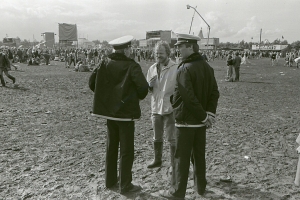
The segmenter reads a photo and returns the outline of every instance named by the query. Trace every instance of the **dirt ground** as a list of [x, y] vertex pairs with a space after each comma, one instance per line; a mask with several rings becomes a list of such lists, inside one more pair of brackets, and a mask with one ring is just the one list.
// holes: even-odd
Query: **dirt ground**
[[[28, 66], [20, 63], [20, 71], [9, 71], [17, 80], [18, 86], [14, 86], [8, 81], [7, 87], [0, 87], [0, 199], [118, 199], [159, 200], [158, 191], [169, 188], [169, 150], [166, 142], [163, 156], [164, 162], [162, 167], [150, 170], [146, 167], [153, 157], [152, 138], [153, 137], [150, 118], [150, 100], [149, 95], [141, 102], [142, 114], [141, 120], [136, 123], [135, 140], [135, 158], [133, 170], [134, 182], [140, 184], [144, 189], [140, 192], [124, 196], [119, 194], [117, 189], [109, 190], [104, 187], [104, 175], [106, 132], [105, 120], [91, 117], [90, 112], [92, 107], [93, 93], [89, 89], [87, 84], [90, 72], [78, 73], [64, 67], [64, 63], [51, 61], [52, 66]], [[193, 189], [193, 181], [191, 176], [186, 194], [186, 199], [264, 199], [269, 200], [273, 199], [290, 200], [300, 199], [300, 189], [293, 184], [298, 160], [296, 139], [300, 131], [299, 120], [300, 106], [299, 102], [300, 98], [299, 84], [300, 70], [295, 68], [283, 67], [284, 62], [283, 58], [277, 66], [270, 66], [270, 59], [251, 59], [251, 64], [242, 66], [240, 82], [225, 82], [226, 69], [224, 60], [217, 60], [208, 63], [214, 68], [220, 92], [219, 105], [217, 111], [217, 121], [213, 129], [207, 131], [207, 178], [208, 182], [207, 193], [204, 197], [197, 196]], [[229, 175], [233, 178], [231, 183], [220, 182], [220, 177]], [[141, 65], [145, 75], [151, 63], [142, 61]]]

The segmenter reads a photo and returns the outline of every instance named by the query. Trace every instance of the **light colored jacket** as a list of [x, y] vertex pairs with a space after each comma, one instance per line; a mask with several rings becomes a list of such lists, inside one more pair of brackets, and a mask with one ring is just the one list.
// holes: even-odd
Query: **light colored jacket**
[[[151, 112], [154, 114], [158, 114], [162, 115], [169, 114], [173, 112], [173, 109], [170, 102], [170, 97], [173, 93], [175, 88], [176, 81], [177, 69], [178, 65], [170, 59], [168, 65], [163, 67], [160, 73], [160, 77], [157, 78], [152, 90], [151, 97]], [[147, 78], [148, 84], [152, 78], [157, 75], [157, 63], [155, 63], [148, 69]]]

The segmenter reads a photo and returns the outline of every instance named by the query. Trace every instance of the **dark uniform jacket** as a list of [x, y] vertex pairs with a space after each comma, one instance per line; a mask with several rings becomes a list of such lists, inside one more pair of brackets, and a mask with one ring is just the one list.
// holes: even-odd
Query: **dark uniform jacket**
[[174, 112], [174, 116], [177, 124], [198, 125], [204, 124], [201, 122], [207, 119], [207, 114], [215, 115], [219, 96], [218, 86], [217, 85], [214, 74], [214, 70], [209, 65], [203, 58], [200, 54], [194, 53], [186, 59], [179, 64], [177, 75], [177, 80], [174, 93], [171, 97], [171, 101]]
[[140, 118], [141, 112], [139, 104], [139, 100], [144, 99], [148, 92], [148, 84], [146, 80], [139, 64], [122, 54], [114, 53], [109, 56], [109, 61], [106, 63], [102, 62], [96, 73], [94, 71], [89, 82], [90, 89], [94, 91], [93, 114], [108, 119], [120, 121], [129, 121]]
[[239, 56], [235, 56], [234, 60], [233, 61], [233, 66], [236, 67], [240, 67], [241, 61], [241, 57]]

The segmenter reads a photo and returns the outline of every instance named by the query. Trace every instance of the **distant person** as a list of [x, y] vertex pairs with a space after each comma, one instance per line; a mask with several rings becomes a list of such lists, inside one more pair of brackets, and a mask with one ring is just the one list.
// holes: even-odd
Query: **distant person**
[[298, 58], [297, 58], [294, 60], [296, 64], [296, 67], [299, 68], [300, 58], [299, 56]]
[[68, 66], [70, 67], [73, 62], [74, 67], [75, 65], [76, 67], [76, 57], [75, 52], [73, 49], [69, 54], [69, 62]]
[[93, 55], [94, 57], [94, 61], [95, 65], [98, 64], [99, 56], [99, 54], [96, 48], [94, 51], [94, 55]]
[[10, 48], [9, 50], [8, 48], [7, 52], [7, 56], [9, 60], [10, 64], [10, 66], [12, 66], [16, 69], [14, 70], [18, 70], [18, 67], [17, 66], [13, 64], [13, 58], [14, 60], [13, 54]]
[[[105, 184], [107, 188], [111, 188], [117, 185], [119, 176], [119, 188], [121, 194], [141, 190], [141, 187], [132, 184], [132, 169], [134, 158], [134, 137], [135, 121], [141, 117], [141, 110], [139, 105], [139, 101], [145, 98], [148, 92], [148, 84], [141, 69], [141, 66], [129, 57], [132, 50], [131, 46], [132, 36], [125, 36], [109, 42], [116, 51], [108, 56], [109, 58], [107, 63], [102, 62], [96, 73], [92, 73], [89, 84], [90, 88], [94, 91], [93, 113], [91, 114], [107, 120], [106, 162], [105, 165]], [[118, 157], [118, 150], [120, 146], [119, 170], [117, 169]]]
[[139, 49], [137, 49], [136, 54], [138, 55], [136, 55], [138, 59], [138, 62], [142, 61], [141, 60], [141, 50]]
[[29, 59], [28, 64], [28, 66], [33, 65], [39, 65], [40, 63], [40, 62], [39, 58], [37, 58], [31, 57], [33, 58]]
[[276, 64], [277, 66], [280, 58], [281, 57], [279, 52], [277, 52], [276, 55]]
[[209, 62], [209, 60], [206, 54], [208, 54], [206, 52], [202, 52], [201, 54], [205, 61], [208, 62]]
[[[294, 182], [296, 186], [300, 186], [300, 157], [299, 155], [297, 167], [296, 174]], [[300, 134], [299, 134], [296, 140], [296, 141], [298, 144], [299, 146], [300, 144]], [[300, 154], [300, 145], [297, 149], [297, 153]]]
[[69, 52], [67, 49], [64, 51], [64, 55], [65, 67], [68, 68], [69, 68], [69, 59], [70, 61], [69, 57], [70, 59]]
[[238, 51], [237, 53], [236, 51], [235, 56], [233, 60], [233, 67], [235, 72], [235, 76], [234, 81], [239, 81], [240, 75], [240, 71], [241, 57], [240, 58]]
[[45, 60], [46, 65], [50, 65], [50, 58], [51, 56], [48, 52], [47, 50], [45, 53], [41, 53], [41, 56], [43, 56]]
[[228, 82], [233, 82], [233, 61], [232, 52], [232, 51], [228, 53], [230, 54], [228, 54], [226, 63], [227, 65], [227, 75], [225, 81]]
[[273, 52], [271, 54], [271, 65], [274, 66], [276, 62], [276, 54], [277, 53]]
[[173, 114], [173, 109], [170, 102], [170, 97], [174, 91], [176, 80], [177, 65], [170, 58], [171, 50], [168, 43], [164, 41], [159, 41], [156, 45], [154, 50], [156, 58], [156, 63], [151, 66], [148, 70], [147, 76], [147, 80], [149, 84], [149, 90], [151, 94], [151, 117], [154, 136], [153, 139], [154, 156], [154, 160], [147, 166], [149, 168], [160, 167], [162, 163], [162, 158], [164, 135], [164, 133], [169, 143], [170, 149], [170, 158], [171, 168], [173, 165], [175, 146], [175, 120]]
[[248, 56], [247, 52], [246, 52], [242, 54], [242, 60], [241, 64], [247, 65], [245, 64], [250, 64], [252, 63], [248, 60]]
[[293, 67], [293, 63], [295, 58], [294, 53], [290, 52], [289, 59], [289, 67]]
[[0, 52], [0, 78], [1, 84], [4, 88], [6, 85], [6, 83], [3, 76], [3, 73], [10, 79], [14, 82], [12, 83], [15, 84], [16, 80], [16, 78], [10, 75], [8, 72], [11, 68], [10, 67], [10, 62], [8, 58], [7, 57], [5, 52]]

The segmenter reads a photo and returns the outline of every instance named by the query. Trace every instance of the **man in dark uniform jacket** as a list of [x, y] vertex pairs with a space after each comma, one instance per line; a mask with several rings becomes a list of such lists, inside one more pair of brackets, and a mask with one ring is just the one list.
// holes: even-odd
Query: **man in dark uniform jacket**
[[145, 98], [148, 92], [148, 84], [142, 72], [140, 65], [133, 60], [129, 58], [131, 51], [131, 42], [133, 38], [132, 36], [125, 36], [114, 40], [109, 43], [114, 47], [115, 52], [108, 56], [108, 63], [103, 62], [98, 69], [95, 77], [91, 76], [90, 81], [90, 87], [94, 92], [94, 96], [93, 111], [92, 115], [107, 119], [107, 141], [106, 154], [105, 177], [105, 183], [107, 188], [112, 188], [117, 184], [118, 180], [117, 168], [118, 154], [118, 149], [120, 144], [119, 179], [119, 187], [121, 194], [129, 192], [134, 192], [140, 190], [142, 187], [132, 184], [132, 168], [134, 157], [134, 121], [139, 119], [141, 115], [141, 110], [139, 105], [139, 101]]
[[176, 130], [175, 134], [176, 142], [174, 164], [175, 169], [172, 174], [171, 188], [168, 190], [160, 191], [160, 195], [169, 199], [184, 199], [186, 190], [189, 172], [190, 158], [194, 168], [194, 182], [195, 188], [199, 195], [203, 195], [207, 184], [206, 177], [205, 147], [206, 143], [206, 129], [211, 127], [214, 121], [219, 95], [218, 88], [214, 74], [214, 71], [199, 53], [199, 47], [197, 43], [200, 38], [196, 36], [187, 34], [178, 34], [178, 39], [176, 45], [179, 50], [181, 57], [183, 61], [179, 64], [176, 81], [175, 91], [171, 97], [171, 101], [174, 112]]
[[241, 61], [241, 57], [240, 57], [238, 52], [236, 52], [235, 55], [235, 57], [233, 61], [233, 65], [235, 72], [235, 77], [234, 81], [239, 81], [240, 73], [240, 67]]

